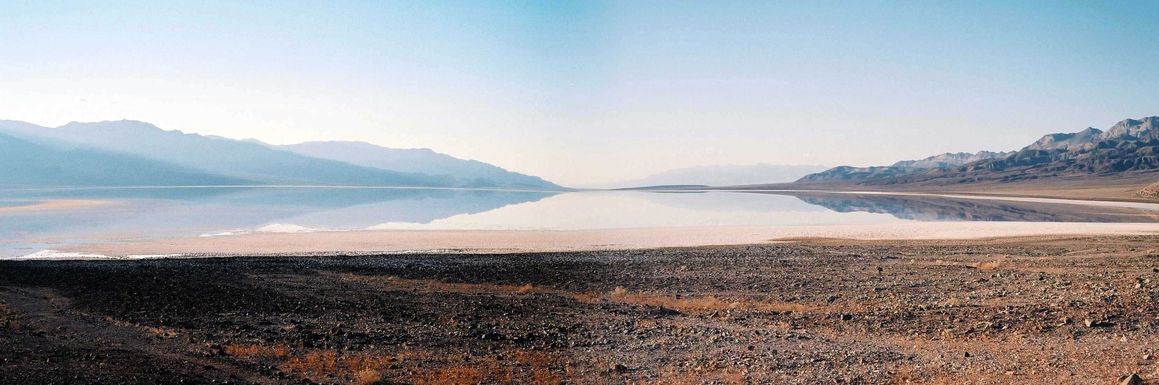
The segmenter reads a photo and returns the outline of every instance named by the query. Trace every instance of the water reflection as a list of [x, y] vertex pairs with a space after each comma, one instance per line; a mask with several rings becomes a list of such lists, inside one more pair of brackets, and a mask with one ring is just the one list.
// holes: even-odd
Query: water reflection
[[[206, 188], [131, 188], [27, 190], [0, 190], [0, 255], [22, 255], [67, 244], [135, 241], [172, 237], [210, 236], [269, 231], [276, 232], [381, 229], [448, 230], [468, 229], [565, 230], [703, 226], [800, 226], [874, 224], [910, 221], [1159, 222], [1156, 211], [1137, 208], [1095, 206], [1052, 202], [1024, 202], [946, 197], [810, 192], [699, 192], [665, 193], [631, 191], [563, 193], [441, 189], [344, 188]], [[47, 210], [22, 210], [15, 206], [64, 200], [104, 203]]]
[[[544, 192], [430, 189], [334, 188], [131, 188], [20, 190], [0, 191], [0, 202], [10, 209], [0, 213], [0, 254], [32, 252], [62, 244], [85, 242], [114, 242], [171, 237], [214, 235], [266, 230], [279, 231], [290, 229], [340, 230], [361, 229], [385, 222], [427, 223], [446, 217], [490, 211], [509, 205], [536, 201], [554, 195]], [[14, 205], [75, 199], [100, 200], [103, 205], [65, 210], [11, 210]]]
[[837, 212], [862, 212], [888, 214], [900, 219], [924, 221], [1010, 221], [1033, 222], [1087, 222], [1110, 223], [1159, 223], [1159, 218], [1154, 211], [1123, 207], [1090, 206], [1079, 204], [1013, 201], [935, 196], [802, 192], [769, 192], [773, 194], [794, 196], [802, 201]]

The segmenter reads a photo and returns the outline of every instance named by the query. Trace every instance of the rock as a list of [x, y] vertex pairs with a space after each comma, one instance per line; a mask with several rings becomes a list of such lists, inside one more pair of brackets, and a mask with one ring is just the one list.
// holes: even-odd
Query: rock
[[1136, 373], [1131, 373], [1130, 375], [1124, 376], [1120, 378], [1119, 385], [1144, 385], [1142, 378]]

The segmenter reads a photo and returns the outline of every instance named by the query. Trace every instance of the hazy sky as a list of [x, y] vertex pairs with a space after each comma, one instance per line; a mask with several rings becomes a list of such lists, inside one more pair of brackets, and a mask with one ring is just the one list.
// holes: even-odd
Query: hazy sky
[[635, 178], [672, 168], [703, 164], [880, 164], [947, 151], [1008, 150], [1023, 146], [1045, 133], [1108, 126], [1123, 118], [1159, 114], [1159, 3], [1120, 1], [709, 2], [409, 1], [196, 1], [86, 2], [0, 0], [0, 117], [56, 126], [71, 121], [137, 119], [171, 129], [280, 143], [333, 139], [361, 140], [392, 147], [425, 147], [574, 185]]

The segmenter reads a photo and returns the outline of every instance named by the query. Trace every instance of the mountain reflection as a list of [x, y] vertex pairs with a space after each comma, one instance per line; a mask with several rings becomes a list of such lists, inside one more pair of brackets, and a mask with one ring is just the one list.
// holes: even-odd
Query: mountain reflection
[[95, 199], [111, 203], [94, 208], [55, 212], [13, 212], [0, 218], [0, 242], [13, 242], [13, 238], [45, 237], [66, 238], [100, 237], [106, 234], [129, 234], [137, 238], [195, 235], [237, 229], [248, 230], [275, 223], [290, 223], [304, 227], [339, 230], [354, 230], [386, 222], [425, 223], [458, 215], [480, 213], [516, 204], [538, 201], [556, 194], [544, 192], [442, 189], [365, 188], [206, 187], [202, 188], [125, 188], [14, 190], [0, 191], [0, 202], [15, 205], [62, 199]]
[[1137, 209], [1116, 207], [1105, 207], [1060, 203], [1026, 202], [929, 196], [916, 196], [811, 192], [776, 192], [773, 194], [794, 196], [804, 202], [839, 212], [864, 212], [888, 214], [900, 219], [924, 221], [1009, 221], [1032, 222], [1089, 222], [1112, 223], [1150, 223], [1159, 222], [1155, 212]]

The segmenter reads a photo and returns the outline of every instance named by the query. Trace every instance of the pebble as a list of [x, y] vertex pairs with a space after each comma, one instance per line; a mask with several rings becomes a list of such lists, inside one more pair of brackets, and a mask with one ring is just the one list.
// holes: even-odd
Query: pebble
[[1120, 382], [1119, 380], [1119, 385], [1144, 385], [1142, 378], [1136, 373], [1132, 373], [1128, 375], [1121, 377]]

